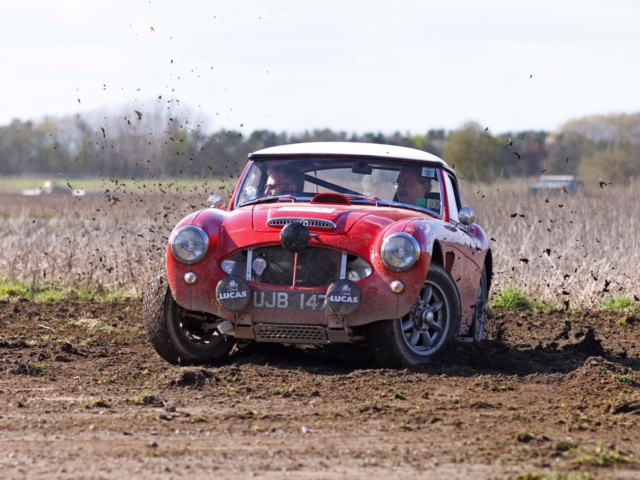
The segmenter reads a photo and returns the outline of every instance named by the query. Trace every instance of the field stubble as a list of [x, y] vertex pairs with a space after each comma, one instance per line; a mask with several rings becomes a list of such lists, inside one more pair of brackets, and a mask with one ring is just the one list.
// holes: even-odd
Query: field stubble
[[[632, 188], [614, 188], [610, 186], [577, 195], [560, 194], [531, 196], [527, 193], [494, 185], [490, 191], [480, 192], [467, 188], [465, 203], [475, 209], [478, 223], [484, 227], [491, 239], [494, 258], [493, 295], [507, 287], [516, 288], [531, 298], [559, 306], [592, 307], [611, 295], [640, 296], [640, 251], [636, 234], [640, 226], [640, 197]], [[29, 197], [2, 195], [0, 203], [0, 276], [23, 282], [124, 290], [136, 294], [143, 288], [146, 280], [162, 262], [168, 237], [175, 223], [187, 213], [205, 206], [207, 195], [173, 191], [154, 194], [128, 194], [85, 197], [50, 196]]]
[[640, 198], [633, 188], [606, 187], [574, 195], [563, 193], [532, 196], [524, 192], [502, 190], [496, 186], [490, 193], [468, 192], [465, 201], [476, 209], [478, 223], [484, 227], [491, 239], [494, 258], [494, 279], [492, 295], [508, 287], [514, 287], [533, 299], [564, 307], [591, 307], [614, 295], [640, 296], [640, 252], [637, 234], [639, 228]]

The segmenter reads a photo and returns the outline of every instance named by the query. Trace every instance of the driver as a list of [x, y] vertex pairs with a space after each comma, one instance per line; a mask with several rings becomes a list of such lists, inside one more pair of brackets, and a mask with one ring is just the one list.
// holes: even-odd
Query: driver
[[397, 200], [401, 203], [424, 206], [426, 205], [425, 199], [431, 188], [431, 183], [430, 178], [422, 175], [422, 169], [419, 167], [403, 167], [398, 176], [394, 185], [397, 190]]
[[264, 192], [266, 195], [273, 196], [281, 194], [284, 192], [302, 192], [304, 185], [304, 177], [299, 171], [291, 167], [283, 165], [278, 165], [268, 170], [268, 178], [266, 183]]

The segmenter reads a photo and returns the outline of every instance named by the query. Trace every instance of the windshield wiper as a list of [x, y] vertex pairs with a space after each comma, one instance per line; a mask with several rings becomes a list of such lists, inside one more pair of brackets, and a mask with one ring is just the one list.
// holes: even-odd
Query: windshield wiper
[[351, 200], [363, 200], [371, 203], [375, 203], [377, 205], [379, 204], [383, 201], [377, 197], [360, 194], [342, 194]]
[[288, 194], [286, 195], [268, 196], [264, 197], [260, 197], [253, 200], [247, 201], [239, 206], [244, 206], [262, 203], [278, 202], [283, 200], [287, 201], [296, 202], [297, 198], [292, 195]]
[[429, 214], [438, 218], [442, 218], [440, 213], [435, 211], [428, 208], [410, 204], [397, 202], [380, 202], [385, 206], [397, 207], [411, 210]]

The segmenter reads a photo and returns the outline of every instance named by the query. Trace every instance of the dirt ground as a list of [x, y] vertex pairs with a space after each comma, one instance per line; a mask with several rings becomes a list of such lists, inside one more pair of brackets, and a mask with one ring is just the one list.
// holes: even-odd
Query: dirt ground
[[488, 339], [482, 348], [469, 344], [457, 344], [447, 356], [423, 369], [399, 370], [379, 368], [363, 346], [302, 347], [259, 344], [241, 345], [225, 365], [202, 367], [174, 367], [159, 359], [145, 339], [139, 300], [106, 303], [71, 302], [54, 304], [0, 303], [0, 468], [3, 479], [36, 478], [192, 478], [323, 479], [396, 478], [623, 479], [640, 478], [640, 319], [619, 313], [590, 311], [536, 315], [491, 311]]

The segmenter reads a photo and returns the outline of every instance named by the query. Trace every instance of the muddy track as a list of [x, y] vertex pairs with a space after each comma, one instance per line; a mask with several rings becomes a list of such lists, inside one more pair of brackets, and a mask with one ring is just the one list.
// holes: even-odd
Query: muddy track
[[406, 478], [568, 478], [639, 478], [640, 467], [640, 319], [619, 313], [588, 311], [539, 315], [491, 311], [488, 339], [482, 347], [460, 343], [438, 361], [422, 369], [388, 369], [378, 366], [363, 346], [298, 347], [260, 344], [241, 345], [226, 364], [202, 367], [174, 367], [159, 359], [148, 345], [142, 326], [140, 301], [106, 303], [71, 302], [48, 305], [28, 302], [0, 303], [0, 469], [4, 478], [213, 478]]

